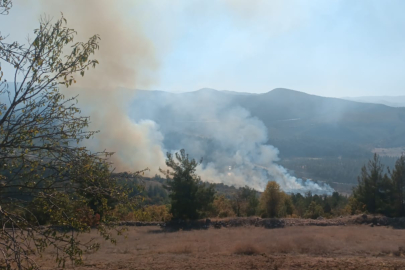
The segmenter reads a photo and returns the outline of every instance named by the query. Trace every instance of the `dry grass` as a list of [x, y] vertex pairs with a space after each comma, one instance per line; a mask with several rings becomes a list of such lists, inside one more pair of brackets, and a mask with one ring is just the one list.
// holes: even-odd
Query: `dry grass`
[[236, 244], [233, 250], [234, 255], [235, 254], [242, 255], [256, 255], [261, 253], [259, 248], [256, 246], [250, 243], [239, 243], [237, 244]]
[[172, 246], [168, 251], [169, 253], [178, 254], [189, 254], [193, 252], [192, 249], [191, 245], [190, 245], [178, 244], [180, 245]]
[[[360, 269], [396, 269], [405, 269], [404, 248], [405, 230], [396, 230], [383, 227], [353, 226], [341, 227], [292, 227], [271, 230], [257, 227], [222, 229], [212, 229], [197, 231], [181, 231], [170, 233], [166, 233], [154, 227], [130, 227], [126, 238], [119, 237], [117, 246], [102, 241], [101, 248], [97, 253], [85, 255], [86, 263], [91, 265], [92, 269], [180, 269], [192, 266], [197, 269], [308, 269], [312, 268], [317, 269], [344, 269], [346, 265], [353, 265]], [[52, 260], [51, 253], [43, 257], [43, 261], [47, 266]], [[392, 264], [393, 268], [377, 267], [381, 263], [388, 267]], [[83, 235], [83, 240], [89, 239], [93, 235]]]

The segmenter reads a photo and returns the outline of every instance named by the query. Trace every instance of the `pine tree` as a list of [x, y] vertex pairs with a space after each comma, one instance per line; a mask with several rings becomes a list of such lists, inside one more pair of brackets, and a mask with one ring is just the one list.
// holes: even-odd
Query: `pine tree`
[[394, 211], [394, 215], [399, 216], [405, 216], [405, 156], [401, 156], [396, 162], [394, 169], [391, 174], [391, 176], [393, 187], [393, 205], [395, 209]]
[[381, 163], [378, 155], [375, 153], [373, 159], [369, 161], [368, 165], [362, 167], [361, 174], [358, 179], [358, 185], [353, 191], [354, 196], [359, 203], [363, 203], [369, 213], [377, 213], [390, 214], [391, 210], [389, 199], [391, 194], [391, 185], [390, 180], [384, 172], [384, 167]]
[[214, 199], [215, 191], [213, 185], [209, 185], [202, 182], [199, 176], [195, 172], [197, 166], [201, 163], [192, 158], [191, 161], [183, 148], [180, 152], [176, 153], [174, 159], [172, 154], [167, 153], [166, 165], [173, 170], [164, 171], [160, 171], [167, 176], [168, 182], [166, 187], [170, 191], [171, 207], [171, 213], [174, 219], [187, 219], [194, 220], [203, 217], [207, 211], [209, 211]]

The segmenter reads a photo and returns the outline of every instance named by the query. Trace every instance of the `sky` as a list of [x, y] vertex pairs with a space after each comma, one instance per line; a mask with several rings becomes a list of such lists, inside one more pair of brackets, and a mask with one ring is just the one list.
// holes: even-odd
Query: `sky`
[[[401, 0], [269, 0], [146, 0], [131, 1], [117, 0], [109, 2], [111, 6], [128, 25], [125, 29], [110, 28], [114, 31], [125, 31], [124, 35], [131, 35], [131, 26], [140, 31], [153, 49], [156, 65], [153, 69], [146, 65], [140, 76], [148, 76], [148, 80], [139, 80], [135, 88], [182, 92], [193, 91], [204, 87], [242, 92], [263, 93], [279, 87], [292, 89], [316, 95], [335, 97], [390, 95], [405, 95], [405, 15], [405, 1]], [[14, 7], [10, 15], [0, 17], [0, 30], [2, 34], [9, 34], [9, 40], [23, 40], [38, 24], [39, 16], [50, 10], [55, 11], [64, 0], [14, 0]], [[97, 22], [97, 13], [77, 13], [72, 11], [66, 15], [68, 21], [75, 21], [77, 16], [86, 16]], [[11, 78], [12, 68], [2, 65], [6, 76]], [[80, 1], [73, 2], [76, 10], [80, 8]], [[80, 24], [75, 29], [80, 33]], [[61, 12], [65, 12], [61, 4]], [[111, 16], [117, 16], [115, 11]]]

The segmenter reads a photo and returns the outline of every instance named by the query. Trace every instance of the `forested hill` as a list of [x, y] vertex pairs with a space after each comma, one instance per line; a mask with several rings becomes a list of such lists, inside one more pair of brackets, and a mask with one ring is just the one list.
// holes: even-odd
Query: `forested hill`
[[344, 97], [343, 99], [360, 102], [369, 103], [382, 104], [393, 107], [405, 107], [405, 96], [363, 96], [361, 97]]
[[388, 148], [405, 146], [405, 108], [395, 108], [377, 104], [370, 104], [316, 96], [285, 89], [276, 89], [267, 93], [245, 97], [239, 97], [238, 103], [264, 122], [269, 131], [269, 138], [271, 143], [279, 148], [282, 156], [287, 157], [311, 157], [340, 156], [351, 157], [368, 156], [371, 150], [376, 147]]
[[[154, 111], [153, 115], [148, 115], [148, 110], [138, 111], [134, 116], [139, 119], [147, 118], [155, 120], [158, 124], [166, 119], [183, 119], [186, 112], [173, 110], [172, 106], [179, 103], [195, 104], [195, 108], [201, 107], [201, 102], [208, 96], [214, 104], [219, 100], [226, 100], [229, 106], [239, 106], [244, 108], [264, 123], [268, 130], [269, 138], [269, 143], [279, 148], [281, 157], [349, 157], [353, 158], [364, 157], [369, 157], [372, 150], [377, 147], [382, 148], [400, 147], [405, 146], [405, 108], [396, 108], [378, 104], [363, 103], [334, 98], [321, 97], [283, 88], [278, 88], [266, 93], [260, 94], [252, 94], [227, 91], [219, 91], [212, 89], [203, 89], [193, 92], [175, 94], [159, 91], [139, 91], [134, 106], [142, 104], [142, 108], [157, 107], [158, 112]], [[204, 116], [204, 109], [200, 115]], [[162, 104], [160, 107], [155, 104]]]
[[[321, 97], [287, 89], [278, 88], [263, 94], [254, 94], [206, 89], [185, 93], [171, 93], [160, 91], [138, 91], [129, 113], [133, 119], [138, 121], [150, 119], [156, 122], [163, 137], [164, 148], [170, 151], [184, 148], [197, 157], [203, 157], [205, 162], [220, 162], [238, 152], [238, 146], [227, 147], [227, 141], [239, 136], [238, 129], [252, 128], [252, 138], [258, 138], [254, 133], [258, 128], [268, 133], [267, 142], [257, 140], [250, 143], [265, 143], [273, 145], [279, 149], [280, 164], [284, 165], [294, 176], [327, 182], [339, 191], [351, 192], [352, 185], [356, 184], [362, 167], [372, 156], [372, 151], [378, 148], [383, 156], [383, 162], [392, 168], [396, 158], [387, 156], [400, 154], [405, 148], [405, 108], [396, 108], [378, 104], [363, 103], [334, 98]], [[218, 147], [225, 153], [218, 157]]]

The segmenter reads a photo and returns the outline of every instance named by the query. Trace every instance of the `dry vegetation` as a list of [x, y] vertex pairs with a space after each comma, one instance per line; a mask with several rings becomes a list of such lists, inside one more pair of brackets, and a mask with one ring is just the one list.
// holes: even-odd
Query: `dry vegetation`
[[[372, 227], [360, 225], [354, 226], [309, 227], [303, 226], [278, 229], [270, 229], [251, 227], [229, 228], [170, 232], [165, 232], [158, 227], [130, 227], [126, 239], [122, 237], [116, 246], [108, 243], [102, 243], [101, 248], [97, 253], [85, 254], [86, 264], [77, 269], [207, 269], [354, 269], [405, 269], [405, 230], [397, 230], [385, 227]], [[42, 264], [50, 266], [52, 261], [52, 253], [47, 253], [42, 259]], [[82, 240], [87, 240], [92, 236], [86, 235]]]

